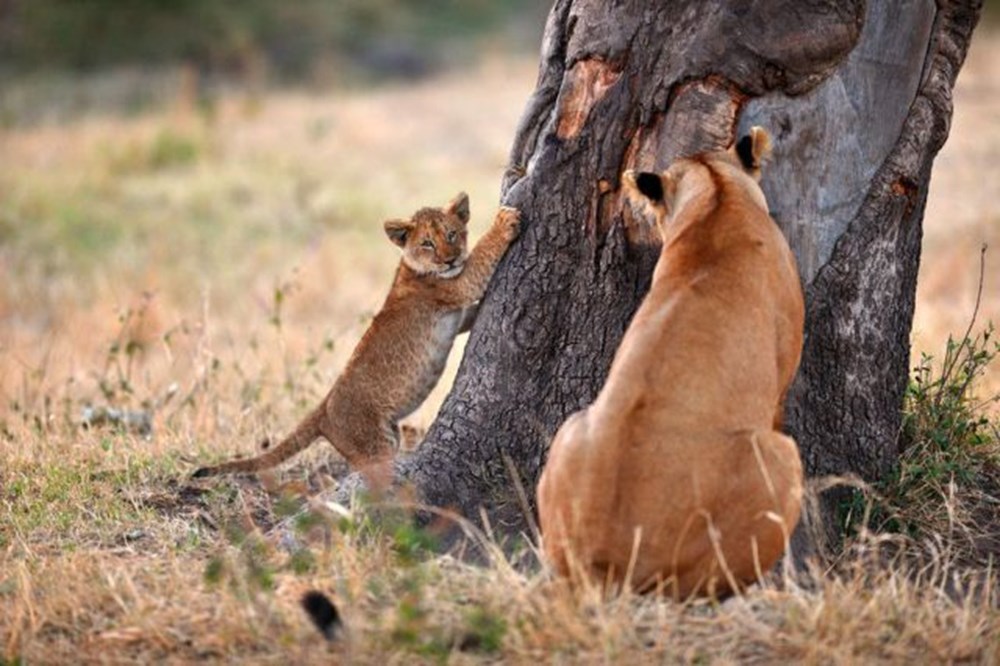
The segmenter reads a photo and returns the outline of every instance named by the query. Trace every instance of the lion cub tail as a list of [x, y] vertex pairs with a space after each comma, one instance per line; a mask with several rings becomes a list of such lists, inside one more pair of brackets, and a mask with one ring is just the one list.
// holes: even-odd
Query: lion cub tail
[[224, 474], [244, 472], [249, 473], [261, 471], [278, 465], [306, 448], [322, 435], [318, 424], [322, 417], [323, 404], [303, 420], [294, 431], [290, 434], [275, 447], [265, 453], [251, 458], [234, 460], [214, 466], [200, 468], [193, 473], [193, 478], [201, 478]]

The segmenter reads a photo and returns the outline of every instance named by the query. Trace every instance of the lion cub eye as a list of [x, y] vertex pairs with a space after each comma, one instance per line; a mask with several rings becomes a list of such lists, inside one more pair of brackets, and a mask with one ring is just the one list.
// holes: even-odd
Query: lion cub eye
[[435, 245], [433, 241], [429, 239], [426, 239], [422, 241], [421, 246], [422, 248], [433, 249], [435, 248]]
[[446, 237], [448, 242], [451, 243], [455, 242], [457, 238], [457, 233], [453, 230], [447, 233]]

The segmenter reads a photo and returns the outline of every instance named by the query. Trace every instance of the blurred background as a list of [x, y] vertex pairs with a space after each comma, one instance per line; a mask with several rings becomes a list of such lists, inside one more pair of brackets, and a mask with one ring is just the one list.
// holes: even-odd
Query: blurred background
[[[461, 189], [471, 193], [474, 240], [487, 225], [497, 203], [499, 182], [520, 113], [534, 85], [539, 43], [549, 3], [538, 0], [242, 0], [0, 0], [0, 436], [13, 421], [75, 422], [86, 405], [116, 405], [150, 410], [191, 444], [285, 430], [327, 389], [385, 295], [398, 256], [381, 232], [381, 221], [445, 202]], [[990, 2], [957, 87], [951, 137], [936, 163], [928, 207], [913, 349], [939, 355], [949, 333], [963, 334], [975, 309], [981, 244], [990, 243], [977, 329], [1000, 317], [1000, 43], [996, 18], [1000, 2]], [[447, 380], [414, 418], [416, 425], [428, 426], [447, 388]], [[1000, 374], [994, 369], [989, 386], [1000, 390]]]

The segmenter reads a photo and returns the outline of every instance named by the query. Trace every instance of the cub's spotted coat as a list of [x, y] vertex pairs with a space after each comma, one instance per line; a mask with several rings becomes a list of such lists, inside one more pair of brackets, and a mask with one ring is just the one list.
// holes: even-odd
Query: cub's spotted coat
[[195, 471], [195, 478], [234, 472], [255, 472], [275, 466], [300, 452], [321, 436], [328, 440], [346, 459], [351, 466], [366, 472], [374, 485], [384, 483], [399, 437], [398, 421], [412, 412], [421, 404], [438, 381], [456, 336], [470, 327], [479, 300], [498, 262], [519, 232], [519, 212], [511, 208], [501, 208], [489, 230], [471, 252], [467, 252], [468, 196], [462, 192], [444, 208], [422, 208], [411, 219], [387, 221], [384, 226], [389, 239], [402, 249], [402, 258], [386, 301], [357, 346], [345, 368], [324, 400], [276, 447], [254, 458], [235, 460]]

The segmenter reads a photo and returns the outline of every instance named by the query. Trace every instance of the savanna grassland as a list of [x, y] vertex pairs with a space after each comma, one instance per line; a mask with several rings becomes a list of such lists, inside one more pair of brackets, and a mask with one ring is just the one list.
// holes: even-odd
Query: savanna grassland
[[[382, 299], [398, 255], [382, 234], [381, 222], [466, 191], [472, 196], [473, 240], [489, 222], [518, 115], [534, 83], [535, 59], [486, 56], [466, 68], [415, 83], [312, 91], [246, 89], [200, 101], [181, 74], [162, 78], [164, 105], [134, 113], [52, 114], [34, 108], [32, 123], [19, 118], [35, 99], [50, 99], [52, 82], [24, 82], [4, 92], [0, 141], [0, 664], [244, 661], [256, 663], [545, 661], [599, 663], [753, 661], [823, 663], [1000, 661], [1000, 619], [993, 559], [1000, 550], [1000, 453], [992, 395], [1000, 391], [1000, 363], [991, 363], [994, 339], [954, 346], [957, 362], [942, 363], [948, 334], [963, 338], [976, 304], [981, 244], [989, 243], [974, 337], [1000, 312], [1000, 35], [978, 33], [956, 89], [952, 135], [937, 161], [928, 205], [913, 343], [915, 366], [922, 351], [935, 356], [908, 399], [908, 453], [893, 480], [859, 494], [844, 516], [854, 543], [843, 555], [792, 576], [790, 572], [725, 603], [680, 603], [628, 596], [602, 602], [594, 590], [573, 591], [498, 552], [487, 567], [427, 554], [432, 537], [397, 521], [319, 508], [291, 522], [300, 537], [290, 549], [269, 528], [302, 508], [305, 495], [334, 482], [324, 471], [330, 449], [320, 446], [264, 480], [187, 481], [195, 465], [253, 451], [263, 437], [285, 433], [330, 385]], [[320, 638], [297, 605], [303, 589], [323, 589], [338, 602], [346, 628], [332, 645]], [[150, 429], [96, 423], [107, 407], [151, 417]], [[446, 392], [450, 375], [410, 422], [427, 426]], [[127, 85], [108, 75], [101, 86]]]

